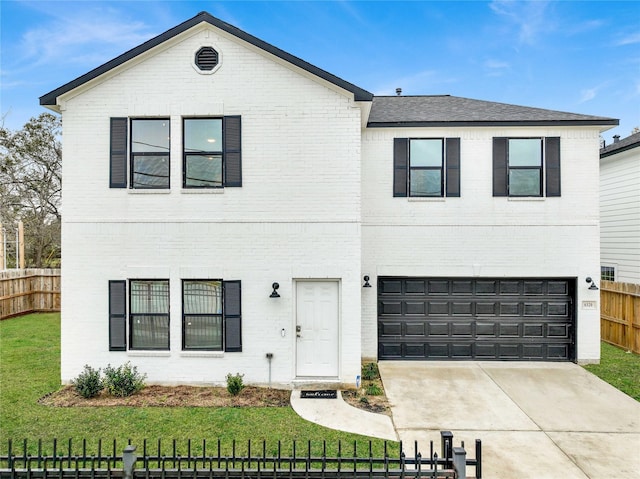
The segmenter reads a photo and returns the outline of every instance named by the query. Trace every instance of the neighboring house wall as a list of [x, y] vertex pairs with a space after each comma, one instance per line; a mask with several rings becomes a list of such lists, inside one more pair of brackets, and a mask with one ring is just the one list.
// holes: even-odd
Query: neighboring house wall
[[[62, 97], [64, 121], [64, 201], [63, 230], [62, 381], [74, 378], [86, 362], [97, 368], [132, 361], [155, 383], [224, 383], [226, 373], [244, 373], [246, 382], [267, 384], [269, 369], [266, 353], [273, 353], [271, 379], [274, 384], [291, 384], [296, 375], [295, 281], [307, 279], [339, 280], [339, 335], [335, 342], [339, 362], [336, 376], [340, 382], [354, 383], [360, 365], [360, 145], [361, 111], [345, 92], [209, 26], [199, 26]], [[171, 129], [170, 190], [109, 189], [109, 121], [110, 117], [169, 117]], [[242, 280], [242, 352], [187, 352], [181, 350], [181, 279], [207, 279]], [[170, 280], [170, 349], [166, 351], [108, 351], [108, 280], [166, 279]], [[242, 187], [203, 191], [182, 189], [182, 117], [220, 115], [242, 115]], [[212, 75], [197, 74], [190, 62], [201, 45], [213, 45], [222, 56], [221, 67]], [[272, 282], [280, 282], [279, 298], [269, 298]]]
[[[455, 277], [576, 278], [577, 360], [581, 362], [597, 361], [599, 357], [599, 330], [593, 327], [599, 320], [597, 309], [581, 309], [582, 300], [598, 301], [598, 293], [588, 290], [585, 277], [598, 278], [599, 264], [598, 234], [598, 172], [597, 168], [598, 128], [504, 127], [487, 128], [460, 127], [453, 128], [371, 128], [363, 133], [362, 203], [363, 213], [362, 231], [363, 251], [362, 271], [374, 278], [378, 276]], [[494, 197], [492, 193], [492, 154], [494, 137], [560, 137], [562, 190], [560, 197], [522, 198]], [[460, 137], [460, 197], [432, 198], [393, 197], [393, 139], [402, 137], [421, 138]], [[363, 355], [368, 358], [377, 356], [377, 285], [374, 279], [371, 289], [363, 291]]]
[[634, 134], [635, 140], [630, 137], [619, 141], [620, 145], [629, 140], [634, 141], [628, 149], [617, 149], [615, 142], [604, 150], [600, 162], [600, 220], [601, 266], [614, 268], [614, 281], [640, 284], [640, 134]]

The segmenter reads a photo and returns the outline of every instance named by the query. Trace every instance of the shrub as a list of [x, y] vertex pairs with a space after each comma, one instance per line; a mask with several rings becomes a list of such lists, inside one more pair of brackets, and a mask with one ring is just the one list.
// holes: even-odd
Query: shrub
[[238, 395], [245, 386], [243, 383], [243, 375], [236, 373], [235, 375], [231, 375], [230, 373], [226, 375], [227, 386], [227, 390], [230, 394], [234, 396]]
[[130, 396], [144, 388], [145, 384], [146, 374], [139, 373], [136, 366], [132, 366], [130, 362], [128, 362], [114, 369], [110, 364], [104, 370], [105, 377], [104, 383], [107, 390], [111, 395], [121, 397]]
[[371, 380], [379, 378], [379, 372], [377, 364], [373, 362], [369, 363], [363, 364], [362, 371], [362, 380]]
[[104, 387], [103, 381], [100, 376], [100, 369], [95, 369], [85, 364], [83, 371], [75, 378], [71, 382], [78, 394], [85, 398], [92, 398], [98, 395]]
[[383, 395], [383, 391], [381, 387], [377, 384], [372, 382], [373, 383], [369, 383], [366, 387], [366, 394], [373, 396]]

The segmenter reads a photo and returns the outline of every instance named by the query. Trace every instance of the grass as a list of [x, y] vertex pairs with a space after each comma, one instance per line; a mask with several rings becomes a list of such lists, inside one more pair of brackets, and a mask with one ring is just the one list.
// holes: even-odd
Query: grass
[[601, 359], [600, 364], [585, 365], [584, 368], [600, 378], [640, 402], [640, 356], [604, 342], [601, 342]]
[[173, 439], [178, 440], [178, 452], [185, 453], [187, 439], [193, 440], [192, 452], [197, 452], [204, 438], [209, 444], [220, 439], [224, 448], [230, 448], [233, 440], [237, 441], [236, 452], [240, 454], [245, 451], [249, 440], [255, 442], [266, 440], [269, 454], [277, 452], [278, 440], [282, 441], [283, 454], [292, 447], [293, 440], [299, 441], [298, 447], [306, 449], [312, 440], [312, 448], [322, 449], [322, 441], [326, 440], [328, 453], [335, 454], [340, 440], [345, 450], [356, 444], [359, 450], [368, 452], [370, 439], [374, 455], [381, 456], [384, 452], [384, 441], [328, 429], [302, 419], [289, 407], [255, 408], [153, 407], [80, 407], [59, 408], [40, 405], [37, 399], [60, 388], [60, 314], [33, 314], [0, 321], [0, 454], [6, 454], [9, 439], [16, 443], [26, 438], [34, 449], [41, 438], [45, 452], [54, 437], [66, 444], [70, 438], [74, 444], [80, 444], [86, 438], [89, 451], [96, 448], [99, 437], [108, 443], [116, 439], [124, 445], [129, 438], [135, 446], [141, 444], [145, 438], [156, 444], [159, 438], [169, 448]]

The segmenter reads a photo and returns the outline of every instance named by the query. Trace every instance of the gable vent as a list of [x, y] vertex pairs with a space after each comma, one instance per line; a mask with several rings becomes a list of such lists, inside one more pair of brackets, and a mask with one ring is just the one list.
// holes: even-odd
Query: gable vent
[[214, 69], [218, 64], [218, 52], [214, 48], [210, 47], [203, 47], [198, 50], [195, 56], [195, 63], [200, 70], [205, 71], [210, 71]]

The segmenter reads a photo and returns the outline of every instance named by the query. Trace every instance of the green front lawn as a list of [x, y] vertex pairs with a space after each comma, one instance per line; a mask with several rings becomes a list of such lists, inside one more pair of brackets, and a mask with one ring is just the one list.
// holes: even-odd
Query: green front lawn
[[[43, 439], [43, 447], [50, 449], [52, 438], [57, 438], [66, 446], [70, 438], [78, 446], [86, 439], [89, 450], [97, 446], [98, 437], [111, 444], [115, 438], [124, 446], [129, 438], [138, 447], [146, 437], [156, 447], [160, 438], [170, 452], [172, 439], [178, 440], [178, 451], [185, 453], [187, 439], [193, 439], [192, 451], [197, 452], [203, 439], [213, 446], [220, 439], [224, 448], [230, 449], [233, 440], [237, 440], [236, 453], [240, 454], [247, 449], [247, 442], [251, 440], [254, 453], [262, 450], [262, 441], [267, 440], [268, 454], [277, 453], [278, 440], [282, 441], [282, 454], [289, 454], [294, 438], [300, 451], [307, 449], [309, 439], [319, 455], [323, 440], [327, 440], [327, 453], [335, 454], [340, 440], [344, 451], [352, 451], [355, 440], [359, 451], [368, 453], [370, 438], [328, 429], [302, 419], [289, 407], [250, 408], [144, 407], [75, 407], [63, 408], [49, 407], [38, 404], [39, 398], [60, 388], [60, 314], [33, 314], [0, 321], [0, 454], [6, 454], [9, 438], [16, 444], [26, 438], [31, 443], [33, 453], [37, 439]], [[377, 456], [383, 455], [384, 441], [372, 439], [373, 454]], [[395, 451], [397, 445], [389, 444], [390, 449]]]
[[601, 342], [601, 359], [600, 364], [584, 365], [585, 369], [607, 382], [638, 401], [640, 401], [640, 355], [629, 352], [604, 342]]

